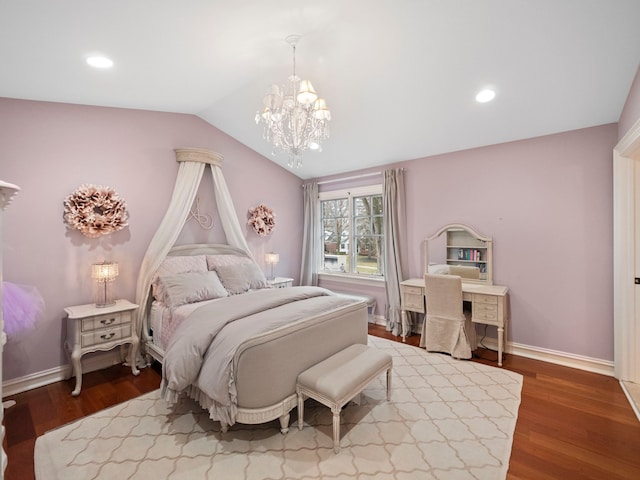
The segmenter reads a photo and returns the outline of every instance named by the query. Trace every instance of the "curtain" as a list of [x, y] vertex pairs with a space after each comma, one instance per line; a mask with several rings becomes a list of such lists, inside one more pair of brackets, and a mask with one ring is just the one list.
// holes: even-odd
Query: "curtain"
[[383, 219], [384, 241], [385, 280], [387, 309], [386, 313], [387, 321], [386, 329], [396, 335], [401, 334], [401, 307], [400, 284], [404, 279], [407, 270], [404, 255], [406, 251], [406, 221], [404, 175], [403, 169], [388, 169], [383, 172]]
[[226, 238], [228, 244], [243, 250], [251, 257], [253, 257], [243, 233], [229, 192], [220, 166], [215, 164], [210, 164], [213, 178], [215, 197], [219, 216]]
[[319, 225], [318, 194], [318, 184], [314, 182], [303, 185], [303, 199], [304, 217], [303, 234], [302, 255], [300, 279], [300, 285], [314, 286], [318, 285], [317, 271], [318, 259], [318, 254], [321, 250], [320, 237], [318, 229]]
[[158, 268], [177, 239], [185, 223], [197, 192], [206, 164], [199, 162], [180, 162], [175, 187], [167, 211], [159, 227], [151, 241], [143, 258], [138, 277], [136, 292], [136, 302], [139, 306], [137, 311], [135, 329], [141, 339], [143, 320], [147, 316], [150, 287], [153, 275]]

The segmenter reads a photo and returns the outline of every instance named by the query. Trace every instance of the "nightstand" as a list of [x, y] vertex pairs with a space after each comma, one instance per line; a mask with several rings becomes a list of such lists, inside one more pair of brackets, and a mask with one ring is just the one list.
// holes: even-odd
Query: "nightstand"
[[109, 350], [115, 347], [130, 344], [129, 362], [134, 376], [140, 373], [136, 366], [135, 354], [139, 341], [138, 337], [135, 331], [133, 319], [134, 313], [138, 306], [126, 300], [117, 300], [114, 306], [102, 307], [97, 307], [93, 304], [68, 307], [64, 309], [67, 314], [67, 338], [65, 346], [70, 355], [74, 374], [76, 378], [76, 386], [71, 395], [76, 396], [80, 394], [82, 383], [82, 372], [81, 357], [86, 353]]
[[267, 283], [272, 287], [270, 288], [285, 288], [293, 286], [293, 278], [279, 277], [275, 277], [275, 278], [268, 280], [267, 279]]

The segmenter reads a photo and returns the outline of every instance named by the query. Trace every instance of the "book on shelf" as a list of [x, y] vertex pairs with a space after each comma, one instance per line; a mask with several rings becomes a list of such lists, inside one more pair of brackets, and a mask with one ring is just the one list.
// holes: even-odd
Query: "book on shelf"
[[460, 248], [458, 251], [458, 260], [465, 261], [483, 261], [482, 251], [477, 249], [465, 248]]

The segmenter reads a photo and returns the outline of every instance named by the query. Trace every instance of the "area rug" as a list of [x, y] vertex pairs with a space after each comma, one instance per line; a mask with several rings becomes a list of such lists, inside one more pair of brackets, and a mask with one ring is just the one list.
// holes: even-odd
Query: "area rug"
[[290, 432], [281, 435], [278, 421], [260, 425], [235, 425], [226, 433], [196, 404], [186, 399], [171, 411], [155, 391], [97, 413], [47, 433], [37, 439], [35, 447], [35, 473], [38, 480], [139, 479], [221, 479], [225, 480], [306, 479], [506, 479], [522, 385], [521, 375], [499, 368], [431, 353], [419, 348], [370, 336], [368, 343], [393, 355], [392, 401], [386, 402], [384, 374], [364, 390], [359, 406], [352, 402], [342, 410], [341, 451], [335, 455], [332, 446], [332, 416], [329, 409], [312, 400], [306, 402], [304, 429], [297, 429], [297, 410], [293, 410]]

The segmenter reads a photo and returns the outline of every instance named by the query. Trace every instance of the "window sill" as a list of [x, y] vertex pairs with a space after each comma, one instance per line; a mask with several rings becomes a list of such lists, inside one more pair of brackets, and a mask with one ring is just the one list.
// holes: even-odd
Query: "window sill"
[[353, 284], [374, 286], [378, 287], [382, 287], [385, 285], [385, 281], [384, 277], [370, 277], [350, 274], [338, 273], [332, 273], [320, 272], [318, 275], [319, 280], [329, 281], [338, 283]]

